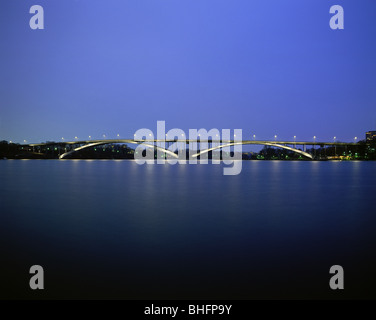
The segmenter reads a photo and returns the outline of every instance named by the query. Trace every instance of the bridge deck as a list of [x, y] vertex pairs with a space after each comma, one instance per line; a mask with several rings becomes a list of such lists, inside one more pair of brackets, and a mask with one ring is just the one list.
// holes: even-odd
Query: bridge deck
[[102, 143], [107, 142], [108, 144], [115, 143], [141, 143], [145, 142], [150, 143], [172, 143], [177, 142], [189, 144], [190, 143], [222, 143], [251, 144], [260, 145], [269, 144], [292, 145], [316, 145], [323, 146], [321, 145], [334, 146], [357, 145], [357, 143], [353, 142], [323, 142], [301, 141], [286, 141], [264, 140], [211, 140], [213, 139], [203, 140], [177, 139], [176, 140], [168, 139], [142, 139], [101, 139], [99, 140], [91, 140], [69, 141], [51, 142], [39, 143], [23, 144], [24, 146], [28, 146], [32, 147], [36, 146], [55, 145], [64, 145], [83, 144]]

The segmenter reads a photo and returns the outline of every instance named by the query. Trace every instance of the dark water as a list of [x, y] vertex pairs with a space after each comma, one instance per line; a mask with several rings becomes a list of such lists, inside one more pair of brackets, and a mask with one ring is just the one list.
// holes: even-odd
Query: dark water
[[[138, 165], [132, 161], [8, 160], [0, 162], [0, 201], [1, 298], [78, 298], [189, 299], [316, 298], [376, 298], [376, 162], [301, 162], [257, 161], [243, 162], [243, 170], [239, 176], [222, 176], [222, 165]], [[29, 267], [35, 264], [43, 266], [45, 273], [45, 290], [33, 291], [29, 289]], [[340, 264], [345, 270], [345, 289], [333, 291], [329, 287], [329, 267]]]

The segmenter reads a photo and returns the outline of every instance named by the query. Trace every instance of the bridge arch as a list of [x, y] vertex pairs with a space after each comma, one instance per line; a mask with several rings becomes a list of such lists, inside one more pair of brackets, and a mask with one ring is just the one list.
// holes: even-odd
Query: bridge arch
[[[140, 144], [148, 148], [151, 148], [159, 150], [175, 158], [179, 157], [178, 155], [170, 150], [166, 149], [154, 144], [150, 144], [151, 141], [145, 140], [135, 141], [137, 140], [123, 139], [117, 140], [109, 140], [95, 141], [91, 142], [85, 141], [86, 144], [82, 146], [76, 148], [59, 156], [59, 159], [63, 159], [67, 156], [81, 150], [92, 147], [97, 146], [115, 143]], [[252, 144], [259, 145], [264, 145], [276, 147], [292, 151], [298, 154], [305, 156], [306, 158], [313, 159], [312, 155], [304, 151], [281, 144], [265, 141], [244, 141], [234, 142], [229, 141], [229, 142], [224, 144], [203, 150], [193, 155], [194, 158], [214, 150], [220, 149], [237, 145], [248, 145]], [[187, 143], [192, 141], [183, 140], [185, 141], [180, 141]]]
[[217, 149], [221, 149], [227, 147], [238, 145], [248, 145], [252, 144], [263, 145], [272, 146], [284, 149], [289, 150], [302, 155], [310, 159], [314, 159], [312, 155], [308, 153], [298, 149], [289, 147], [288, 146], [275, 143], [267, 142], [262, 142], [244, 141], [246, 142], [240, 141], [242, 142], [232, 142], [225, 144], [217, 146], [201, 151], [194, 155], [193, 156], [193, 157], [197, 157], [201, 155]]
[[116, 143], [140, 144], [146, 146], [144, 147], [156, 149], [161, 151], [172, 156], [173, 157], [178, 158], [178, 155], [171, 151], [167, 149], [165, 149], [156, 145], [147, 143], [148, 142], [147, 140], [143, 141], [127, 140], [105, 140], [107, 141], [102, 141], [90, 143], [76, 148], [59, 156], [59, 159], [63, 159], [67, 156], [81, 150], [92, 147], [97, 146]]

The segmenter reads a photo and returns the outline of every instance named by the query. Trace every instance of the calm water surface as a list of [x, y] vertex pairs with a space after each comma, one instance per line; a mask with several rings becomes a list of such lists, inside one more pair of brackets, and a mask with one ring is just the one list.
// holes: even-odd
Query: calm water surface
[[[311, 162], [255, 161], [243, 162], [242, 174], [235, 176], [222, 176], [223, 165], [137, 165], [134, 161], [54, 160], [0, 160], [0, 201], [1, 298], [112, 298], [139, 299], [224, 298], [228, 299], [275, 298], [376, 298], [376, 162]], [[45, 272], [45, 290], [37, 292], [29, 290], [29, 267], [35, 264], [43, 265]], [[337, 263], [345, 269], [345, 291], [333, 291], [329, 289], [329, 268]]]

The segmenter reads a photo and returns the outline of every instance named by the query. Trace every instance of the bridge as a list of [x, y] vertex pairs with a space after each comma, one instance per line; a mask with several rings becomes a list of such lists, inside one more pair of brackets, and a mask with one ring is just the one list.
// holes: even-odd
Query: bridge
[[[74, 141], [52, 142], [29, 144], [22, 145], [23, 147], [32, 148], [32, 151], [38, 150], [42, 147], [54, 146], [59, 152], [59, 159], [63, 159], [72, 154], [78, 151], [98, 146], [110, 144], [132, 144], [139, 145], [141, 144], [147, 148], [150, 148], [158, 150], [174, 158], [179, 158], [178, 154], [171, 149], [171, 145], [175, 143], [186, 144], [190, 148], [196, 146], [197, 152], [193, 154], [193, 158], [195, 158], [213, 151], [239, 145], [261, 145], [284, 149], [294, 152], [308, 159], [314, 159], [314, 156], [306, 151], [307, 146], [318, 147], [334, 146], [357, 146], [356, 142], [351, 143], [347, 142], [327, 142], [291, 141], [261, 140], [215, 140], [207, 139], [209, 140], [171, 139], [102, 139], [100, 140], [88, 140]], [[199, 148], [203, 145], [203, 149]], [[298, 148], [299, 145], [301, 149]]]

